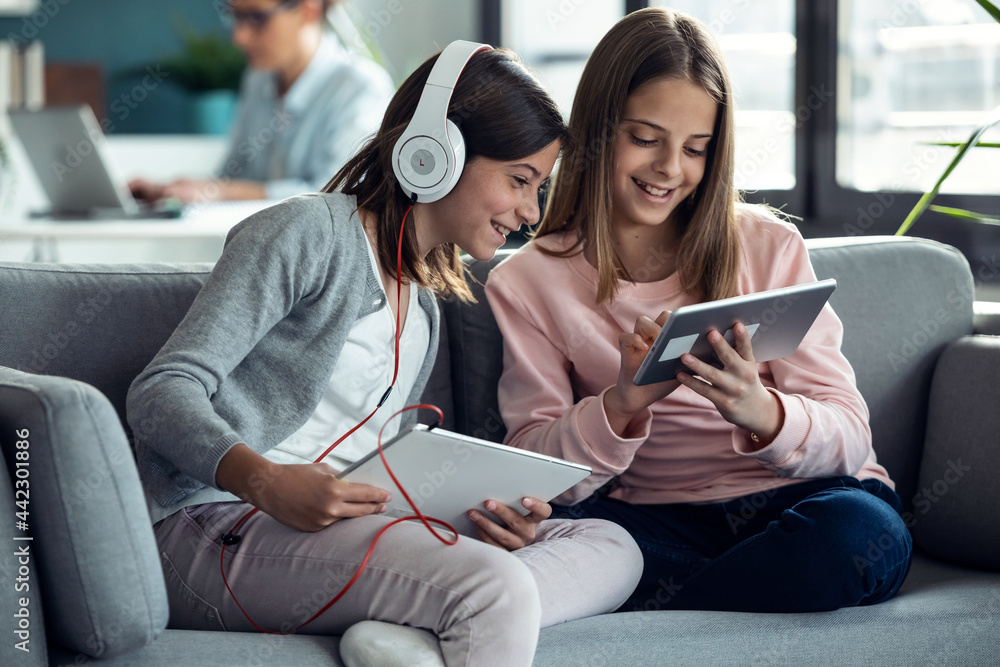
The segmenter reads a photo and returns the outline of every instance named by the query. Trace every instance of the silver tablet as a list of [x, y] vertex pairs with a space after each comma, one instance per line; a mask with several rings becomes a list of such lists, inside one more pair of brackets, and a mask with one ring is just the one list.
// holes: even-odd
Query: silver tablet
[[681, 355], [688, 353], [715, 367], [722, 367], [706, 335], [713, 329], [723, 333], [726, 340], [732, 345], [735, 341], [732, 328], [736, 322], [744, 323], [750, 335], [756, 362], [764, 362], [790, 355], [794, 352], [836, 287], [836, 280], [828, 279], [810, 283], [681, 307], [672, 311], [632, 381], [638, 386], [675, 379], [679, 371], [691, 372], [680, 360]]
[[[403, 431], [381, 446], [394, 474], [423, 514], [450, 523], [461, 535], [476, 537], [475, 526], [465, 513], [473, 508], [485, 511], [483, 503], [492, 498], [526, 515], [529, 511], [520, 504], [525, 495], [548, 501], [588, 477], [592, 470], [587, 466], [450, 432], [440, 428], [428, 431], [425, 425], [416, 425]], [[385, 516], [393, 517], [410, 516], [414, 513], [388, 474], [377, 449], [339, 473], [338, 477], [348, 482], [369, 484], [387, 491], [393, 496]]]

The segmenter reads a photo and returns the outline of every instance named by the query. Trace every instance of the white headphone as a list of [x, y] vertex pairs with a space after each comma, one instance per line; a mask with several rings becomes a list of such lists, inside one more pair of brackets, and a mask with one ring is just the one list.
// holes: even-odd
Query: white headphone
[[492, 49], [489, 45], [458, 40], [448, 45], [440, 54], [429, 75], [412, 118], [392, 150], [392, 165], [396, 178], [406, 195], [423, 203], [437, 201], [449, 193], [460, 179], [465, 161], [465, 142], [459, 127], [447, 117], [449, 104], [456, 84], [466, 64], [477, 52]]

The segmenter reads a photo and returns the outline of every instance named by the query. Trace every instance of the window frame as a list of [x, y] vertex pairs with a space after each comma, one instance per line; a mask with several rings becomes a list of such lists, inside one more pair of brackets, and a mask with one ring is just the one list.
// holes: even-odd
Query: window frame
[[[744, 193], [746, 201], [773, 205], [802, 220], [794, 220], [805, 237], [892, 235], [923, 193], [887, 191], [866, 192], [840, 185], [836, 179], [838, 48], [839, 0], [795, 0], [797, 45], [794, 101], [796, 113], [806, 117], [796, 125], [794, 166], [796, 185], [792, 190], [761, 190]], [[988, 225], [958, 220], [927, 211], [910, 231], [908, 235], [932, 239], [955, 246], [965, 254], [976, 272], [977, 265], [996, 265], [995, 255], [1000, 254], [1000, 231]], [[1000, 215], [1000, 195], [956, 194], [938, 194], [934, 204], [972, 210], [986, 214]], [[482, 40], [492, 44], [500, 44], [502, 0], [481, 0]], [[648, 6], [647, 0], [625, 0], [627, 14]], [[816, 94], [817, 89], [830, 98], [819, 104]], [[993, 279], [1000, 282], [1000, 276], [994, 274]]]

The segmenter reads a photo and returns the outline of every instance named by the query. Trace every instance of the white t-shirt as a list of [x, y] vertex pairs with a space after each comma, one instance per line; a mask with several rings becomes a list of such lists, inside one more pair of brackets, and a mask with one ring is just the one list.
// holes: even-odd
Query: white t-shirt
[[[334, 442], [357, 424], [373, 410], [392, 380], [394, 364], [394, 345], [395, 319], [390, 307], [386, 307], [357, 321], [352, 328], [321, 401], [304, 425], [265, 455], [271, 461], [283, 464], [311, 463]], [[400, 338], [400, 366], [396, 386], [382, 407], [367, 423], [334, 449], [324, 460], [340, 471], [377, 447], [378, 432], [391, 414], [403, 408], [416, 380], [429, 345], [430, 329], [429, 317], [418, 304], [418, 288], [410, 284], [407, 315]], [[401, 415], [394, 418], [382, 434], [384, 443], [399, 431]], [[366, 246], [376, 276], [381, 275], [370, 241]]]

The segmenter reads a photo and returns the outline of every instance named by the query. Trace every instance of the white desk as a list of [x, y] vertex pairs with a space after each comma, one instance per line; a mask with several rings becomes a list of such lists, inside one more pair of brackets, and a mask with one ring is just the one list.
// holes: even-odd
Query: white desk
[[[157, 242], [161, 250], [158, 261], [214, 261], [221, 252], [224, 240], [231, 227], [248, 216], [274, 202], [261, 201], [224, 203], [194, 207], [181, 218], [173, 219], [126, 220], [53, 220], [33, 219], [0, 222], [0, 249], [9, 242], [28, 241], [34, 245], [30, 258], [36, 261], [61, 261], [59, 249], [61, 243], [69, 241], [99, 241], [102, 253], [95, 247], [93, 257], [75, 257], [70, 261], [94, 261], [99, 263], [123, 261], [128, 262], [149, 259], [144, 257], [121, 257], [107, 242]], [[172, 241], [183, 241], [179, 248], [190, 247], [190, 241], [201, 242], [190, 256], [182, 252], [170, 252], [164, 244]]]
[[[9, 145], [17, 179], [17, 188], [5, 205], [6, 215], [0, 217], [0, 261], [61, 261], [106, 263], [148, 261], [215, 261], [221, 253], [224, 238], [232, 226], [267, 203], [252, 205], [219, 203], [193, 210], [191, 214], [182, 219], [50, 221], [29, 218], [26, 211], [46, 209], [48, 202], [19, 142], [13, 140]], [[131, 177], [142, 177], [157, 181], [166, 181], [184, 175], [195, 178], [210, 177], [214, 168], [222, 161], [226, 144], [226, 137], [174, 135], [113, 135], [108, 137], [110, 152], [120, 172]]]

